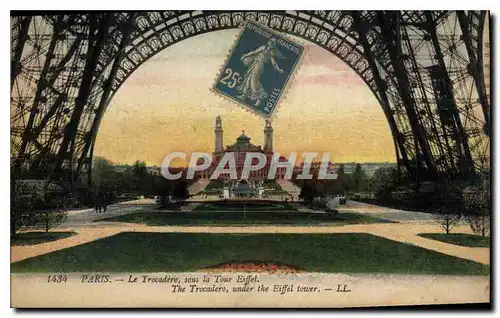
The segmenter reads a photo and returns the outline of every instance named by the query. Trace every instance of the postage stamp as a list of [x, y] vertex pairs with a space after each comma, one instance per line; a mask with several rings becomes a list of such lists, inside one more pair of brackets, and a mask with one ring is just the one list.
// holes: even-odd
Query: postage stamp
[[305, 50], [303, 46], [254, 21], [249, 20], [244, 25], [242, 30], [229, 54], [226, 62], [218, 75], [213, 88], [215, 92], [229, 98], [240, 105], [261, 116], [268, 118], [272, 116], [284, 94], [299, 63]]

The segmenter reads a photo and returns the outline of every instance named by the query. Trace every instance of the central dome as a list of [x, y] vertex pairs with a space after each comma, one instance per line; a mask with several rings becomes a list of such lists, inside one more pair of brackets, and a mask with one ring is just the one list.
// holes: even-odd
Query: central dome
[[243, 133], [237, 138], [237, 141], [249, 141], [251, 138], [247, 136]]

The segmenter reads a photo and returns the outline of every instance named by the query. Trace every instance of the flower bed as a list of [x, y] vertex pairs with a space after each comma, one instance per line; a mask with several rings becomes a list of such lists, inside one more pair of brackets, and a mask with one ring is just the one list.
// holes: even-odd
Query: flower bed
[[292, 266], [281, 264], [272, 263], [252, 262], [246, 262], [244, 263], [226, 263], [208, 267], [201, 269], [201, 271], [206, 272], [248, 272], [271, 273], [301, 273], [306, 271], [296, 268]]

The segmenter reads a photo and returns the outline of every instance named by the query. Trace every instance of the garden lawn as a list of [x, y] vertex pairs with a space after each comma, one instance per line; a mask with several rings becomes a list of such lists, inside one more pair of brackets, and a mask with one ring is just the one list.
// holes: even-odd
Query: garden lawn
[[287, 203], [283, 202], [275, 202], [255, 201], [253, 202], [249, 202], [244, 204], [243, 202], [232, 202], [208, 203], [202, 204], [194, 208], [193, 211], [234, 211], [238, 212], [249, 211], [297, 211], [297, 209]]
[[15, 246], [34, 245], [54, 241], [65, 238], [69, 237], [76, 234], [76, 232], [41, 232], [28, 232], [18, 233], [15, 238], [11, 238], [11, 246]]
[[484, 275], [489, 275], [489, 266], [414, 246], [363, 233], [307, 234], [221, 234], [199, 233], [157, 233], [125, 232], [110, 237], [17, 262], [11, 265], [12, 272], [190, 272], [224, 263], [265, 262], [288, 265], [311, 272], [346, 273], [362, 273]]
[[336, 216], [325, 213], [285, 212], [265, 212], [251, 211], [244, 213], [241, 211], [237, 212], [217, 211], [211, 212], [194, 211], [190, 212], [139, 212], [118, 216], [101, 219], [97, 221], [112, 222], [118, 222], [144, 224], [150, 226], [180, 226], [184, 225], [203, 226], [219, 226], [272, 225], [286, 225], [307, 226], [311, 225], [322, 226], [338, 226], [350, 224], [371, 223], [393, 223], [393, 221], [386, 220], [355, 213], [340, 213]]
[[441, 233], [423, 233], [418, 235], [422, 237], [439, 241], [451, 244], [468, 247], [490, 247], [490, 238], [488, 237], [482, 238], [484, 237], [469, 234], [459, 233], [453, 233], [449, 234]]

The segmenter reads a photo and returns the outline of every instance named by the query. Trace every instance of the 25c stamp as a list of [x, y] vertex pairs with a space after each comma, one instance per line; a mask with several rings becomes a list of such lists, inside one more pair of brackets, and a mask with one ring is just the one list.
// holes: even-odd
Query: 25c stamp
[[226, 63], [218, 76], [213, 88], [216, 93], [221, 94], [227, 97], [257, 114], [266, 118], [271, 117], [284, 93], [290, 80], [298, 65], [304, 52], [304, 47], [280, 35], [274, 31], [253, 21], [246, 21], [243, 28], [230, 53]]

